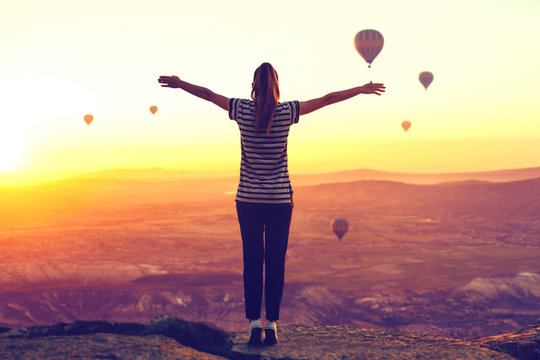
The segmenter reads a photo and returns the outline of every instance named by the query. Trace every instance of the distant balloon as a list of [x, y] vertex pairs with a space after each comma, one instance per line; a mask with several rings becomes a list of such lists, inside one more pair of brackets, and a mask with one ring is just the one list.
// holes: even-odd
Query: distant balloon
[[157, 112], [158, 108], [157, 106], [153, 105], [151, 107], [150, 105], [150, 109], [149, 107], [151, 113], [154, 114]]
[[384, 40], [382, 34], [375, 30], [363, 30], [357, 33], [355, 37], [354, 44], [357, 51], [364, 59], [368, 64], [369, 69], [373, 61], [377, 56], [383, 48]]
[[86, 125], [90, 125], [90, 124], [93, 120], [94, 119], [93, 115], [89, 114], [86, 114], [84, 117], [84, 121], [88, 124]]
[[433, 74], [430, 72], [426, 71], [419, 73], [419, 80], [422, 84], [424, 87], [426, 91], [428, 87], [432, 82], [434, 78]]
[[402, 125], [402, 127], [406, 132], [411, 126], [411, 122], [409, 121], [403, 121], [401, 125]]
[[332, 223], [332, 228], [333, 232], [337, 235], [339, 240], [341, 241], [342, 237], [347, 233], [349, 225], [347, 221], [348, 220], [346, 220], [342, 218], [336, 218]]

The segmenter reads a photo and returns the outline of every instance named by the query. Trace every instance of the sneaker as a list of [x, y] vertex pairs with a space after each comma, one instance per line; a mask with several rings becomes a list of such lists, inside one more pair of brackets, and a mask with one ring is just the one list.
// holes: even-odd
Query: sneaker
[[250, 328], [248, 336], [248, 344], [251, 345], [262, 345], [261, 334], [262, 336], [262, 328], [259, 324], [255, 324], [251, 323]]
[[277, 344], [278, 340], [277, 333], [277, 327], [275, 322], [269, 322], [265, 327], [265, 334], [264, 345], [269, 345], [269, 346]]

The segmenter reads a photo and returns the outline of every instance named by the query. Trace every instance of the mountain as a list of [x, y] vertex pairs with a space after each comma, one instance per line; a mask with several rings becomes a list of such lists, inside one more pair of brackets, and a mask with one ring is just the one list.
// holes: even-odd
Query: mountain
[[[189, 322], [173, 317], [159, 317], [147, 324], [106, 322], [102, 321], [78, 321], [70, 324], [62, 323], [50, 326], [42, 326], [11, 330], [0, 334], [0, 351], [4, 359], [35, 358], [74, 359], [97, 358], [118, 359], [122, 358], [143, 359], [213, 359], [256, 360], [301, 359], [305, 360], [356, 359], [450, 359], [533, 359], [540, 349], [538, 324], [531, 328], [526, 336], [521, 339], [526, 346], [523, 351], [515, 351], [509, 357], [504, 341], [505, 335], [500, 335], [499, 347], [493, 346], [492, 339], [477, 339], [473, 342], [439, 336], [416, 334], [390, 330], [366, 329], [344, 326], [308, 326], [291, 324], [280, 326], [278, 332], [280, 342], [272, 347], [256, 347], [246, 345], [247, 333], [229, 333], [194, 322]], [[509, 343], [516, 345], [521, 341], [510, 334]]]

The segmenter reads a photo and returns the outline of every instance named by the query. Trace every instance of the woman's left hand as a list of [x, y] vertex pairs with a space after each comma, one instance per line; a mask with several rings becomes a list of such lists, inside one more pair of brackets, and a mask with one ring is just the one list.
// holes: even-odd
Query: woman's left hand
[[363, 90], [362, 92], [365, 94], [375, 94], [380, 96], [382, 94], [381, 93], [385, 92], [385, 88], [384, 84], [380, 83], [373, 83], [371, 82], [362, 86]]

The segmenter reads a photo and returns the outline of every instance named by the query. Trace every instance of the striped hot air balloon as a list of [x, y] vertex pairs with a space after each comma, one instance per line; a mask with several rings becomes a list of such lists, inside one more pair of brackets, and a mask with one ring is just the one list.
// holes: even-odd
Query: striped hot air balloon
[[431, 83], [433, 81], [434, 77], [432, 73], [428, 71], [424, 71], [419, 74], [419, 80], [426, 90]]
[[373, 61], [377, 56], [383, 48], [384, 40], [382, 34], [375, 30], [369, 29], [367, 30], [362, 30], [356, 34], [354, 43], [357, 51], [364, 59], [368, 64], [369, 69]]
[[349, 227], [349, 223], [345, 219], [341, 218], [336, 218], [332, 223], [332, 228], [333, 232], [337, 235], [339, 240], [341, 241], [342, 237], [347, 233]]
[[157, 112], [158, 108], [157, 106], [153, 105], [149, 107], [149, 109], [152, 114], [155, 114]]

